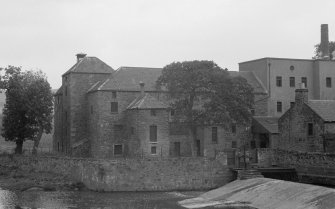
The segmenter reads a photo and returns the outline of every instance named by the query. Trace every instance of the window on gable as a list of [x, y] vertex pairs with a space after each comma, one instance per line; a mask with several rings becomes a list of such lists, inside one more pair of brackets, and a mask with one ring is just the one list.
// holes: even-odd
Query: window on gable
[[295, 77], [290, 77], [290, 87], [295, 87]]
[[114, 125], [114, 136], [117, 140], [118, 139], [122, 138], [123, 134], [123, 125]]
[[308, 136], [313, 136], [314, 134], [314, 132], [313, 123], [308, 123]]
[[277, 104], [277, 112], [282, 112], [282, 102], [278, 101]]
[[212, 127], [212, 141], [213, 143], [217, 143], [218, 141], [218, 136], [217, 127]]
[[155, 146], [151, 146], [151, 154], [155, 155], [156, 153], [157, 155], [157, 147]]
[[234, 134], [236, 134], [236, 124], [232, 124], [231, 128], [231, 132]]
[[304, 83], [306, 89], [307, 87], [307, 77], [302, 77], [301, 79], [301, 83]]
[[112, 91], [112, 98], [117, 98], [117, 92], [116, 91]]
[[231, 147], [233, 148], [237, 148], [237, 142], [236, 141], [232, 141], [232, 143]]
[[332, 81], [331, 77], [327, 77], [326, 80], [326, 87], [331, 88], [332, 86]]
[[282, 85], [282, 77], [281, 76], [277, 76], [276, 79], [276, 85], [277, 87], [281, 87]]
[[114, 155], [122, 155], [123, 153], [123, 145], [121, 144], [115, 144], [114, 147]]
[[151, 116], [156, 116], [156, 110], [152, 109], [150, 111]]
[[118, 102], [111, 102], [111, 112], [113, 113], [117, 113], [118, 111]]
[[151, 125], [150, 128], [150, 134], [149, 132], [150, 138], [150, 142], [157, 142], [157, 126], [155, 125]]

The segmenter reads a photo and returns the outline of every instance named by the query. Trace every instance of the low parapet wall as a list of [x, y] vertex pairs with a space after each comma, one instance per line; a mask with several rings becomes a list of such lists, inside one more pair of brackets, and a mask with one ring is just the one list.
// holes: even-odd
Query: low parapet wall
[[98, 162], [89, 162], [78, 165], [79, 180], [85, 184], [89, 189], [99, 191], [158, 191], [181, 190], [196, 190], [217, 188], [233, 180], [233, 175], [229, 168], [218, 160], [214, 159], [196, 158], [173, 158], [141, 159], [128, 159], [106, 160], [102, 160]]

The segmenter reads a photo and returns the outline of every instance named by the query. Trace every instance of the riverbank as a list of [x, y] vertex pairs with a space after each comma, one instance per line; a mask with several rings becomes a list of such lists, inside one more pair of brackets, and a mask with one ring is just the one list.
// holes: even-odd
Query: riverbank
[[[0, 155], [0, 188], [9, 190], [14, 191], [39, 190], [46, 191], [70, 191], [85, 190], [83, 184], [72, 180], [70, 176], [66, 174], [56, 173], [51, 171], [38, 169], [36, 166], [30, 165], [27, 161], [23, 161], [24, 156], [4, 155]], [[33, 161], [32, 157], [28, 157]]]

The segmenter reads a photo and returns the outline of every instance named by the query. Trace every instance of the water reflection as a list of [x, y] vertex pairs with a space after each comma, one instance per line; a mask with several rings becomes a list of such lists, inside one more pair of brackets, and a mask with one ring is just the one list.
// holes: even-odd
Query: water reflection
[[30, 191], [15, 193], [4, 190], [0, 190], [0, 209], [18, 208], [27, 209], [36, 209], [45, 208], [50, 209], [69, 208], [79, 208], [84, 209], [88, 208], [97, 209], [149, 209], [153, 208], [166, 209], [174, 208], [175, 209], [182, 208], [177, 203], [177, 201], [199, 195], [202, 192], [184, 192], [180, 193], [158, 192], [122, 192], [108, 193], [86, 192], [54, 192]]

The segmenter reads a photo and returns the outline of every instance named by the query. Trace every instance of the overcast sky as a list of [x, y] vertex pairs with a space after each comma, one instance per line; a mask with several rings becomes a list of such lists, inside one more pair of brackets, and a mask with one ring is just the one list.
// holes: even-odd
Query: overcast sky
[[97, 57], [115, 69], [122, 66], [162, 67], [174, 61], [197, 60], [213, 60], [222, 67], [231, 70], [238, 70], [238, 63], [264, 57], [302, 58], [308, 59], [313, 56], [314, 45], [320, 42], [320, 24], [329, 23], [329, 40], [335, 40], [334, 34], [335, 26], [335, 0], [183, 0], [34, 0], [0, 0], [0, 68], [8, 65], [21, 66], [25, 69], [40, 69], [46, 73], [52, 88], [59, 88], [61, 84], [61, 75], [76, 62], [75, 54], [81, 52]]

